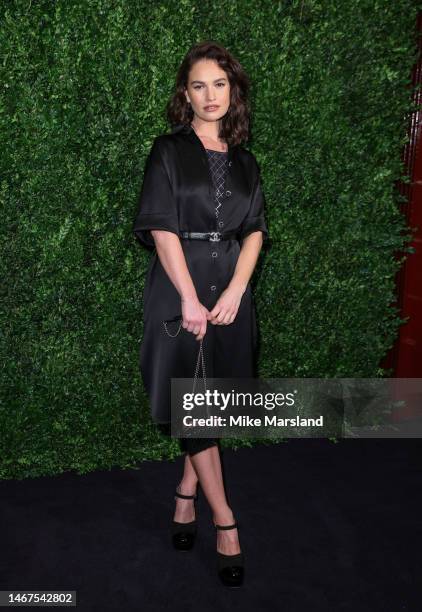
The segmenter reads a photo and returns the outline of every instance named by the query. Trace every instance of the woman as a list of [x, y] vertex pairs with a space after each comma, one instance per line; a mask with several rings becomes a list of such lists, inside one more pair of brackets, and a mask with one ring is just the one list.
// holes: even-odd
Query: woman
[[[263, 242], [268, 236], [258, 167], [254, 155], [240, 145], [248, 139], [249, 113], [247, 97], [249, 86], [247, 77], [237, 60], [223, 47], [212, 41], [206, 41], [191, 48], [179, 68], [175, 91], [167, 110], [169, 121], [174, 127], [172, 133], [155, 137], [146, 165], [134, 232], [141, 243], [156, 248], [148, 269], [144, 292], [144, 331], [140, 355], [142, 378], [150, 400], [152, 419], [168, 430], [171, 419], [170, 393], [172, 377], [193, 378], [198, 358], [203, 356], [207, 377], [253, 377], [257, 333], [254, 307], [249, 281], [255, 267]], [[218, 440], [183, 438], [180, 445], [186, 452], [183, 477], [176, 490], [176, 507], [172, 526], [173, 544], [179, 550], [191, 549], [196, 535], [195, 501], [198, 481], [211, 507], [217, 534], [218, 573], [224, 585], [237, 587], [243, 582], [244, 564], [235, 519], [225, 495]]]

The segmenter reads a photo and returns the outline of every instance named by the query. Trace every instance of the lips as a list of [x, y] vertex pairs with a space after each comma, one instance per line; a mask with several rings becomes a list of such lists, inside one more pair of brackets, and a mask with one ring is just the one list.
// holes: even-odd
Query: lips
[[220, 107], [216, 105], [212, 105], [204, 107], [204, 110], [209, 111], [213, 111], [218, 109]]

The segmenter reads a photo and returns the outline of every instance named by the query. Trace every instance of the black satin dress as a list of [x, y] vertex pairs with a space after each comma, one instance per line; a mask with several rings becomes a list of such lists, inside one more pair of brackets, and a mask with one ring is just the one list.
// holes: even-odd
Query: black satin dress
[[[264, 215], [264, 196], [262, 192], [258, 166], [253, 154], [239, 145], [229, 146], [227, 154], [206, 150], [190, 125], [181, 127], [172, 133], [156, 137], [147, 161], [133, 231], [143, 245], [154, 248], [155, 244], [150, 232], [152, 228], [174, 232], [180, 237], [180, 232], [237, 231], [236, 238], [216, 242], [181, 238], [181, 243], [188, 268], [200, 302], [211, 311], [232, 278], [244, 237], [255, 231], [262, 231], [264, 240], [269, 237]], [[140, 349], [140, 367], [143, 383], [149, 397], [152, 421], [159, 424], [168, 424], [171, 419], [171, 378], [193, 378], [198, 358], [199, 342], [193, 333], [181, 328], [178, 334], [181, 312], [181, 299], [154, 250], [147, 272], [143, 298], [144, 331]], [[214, 325], [207, 322], [207, 330], [202, 343], [207, 378], [254, 377], [254, 357], [257, 339], [255, 310], [249, 282], [235, 319], [230, 325]], [[198, 378], [196, 390], [201, 391], [202, 378]]]

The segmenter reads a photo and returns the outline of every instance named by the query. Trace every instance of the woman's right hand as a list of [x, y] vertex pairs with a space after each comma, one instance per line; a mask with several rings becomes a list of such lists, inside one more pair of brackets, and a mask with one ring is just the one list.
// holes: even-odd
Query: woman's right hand
[[207, 308], [201, 304], [197, 298], [189, 298], [183, 299], [181, 300], [182, 320], [182, 327], [195, 335], [197, 340], [201, 340], [205, 336], [207, 327], [207, 315], [209, 312]]

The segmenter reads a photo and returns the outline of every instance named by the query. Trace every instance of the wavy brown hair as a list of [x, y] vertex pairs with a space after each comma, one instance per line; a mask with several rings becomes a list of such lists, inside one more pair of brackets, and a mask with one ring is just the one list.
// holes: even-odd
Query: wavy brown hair
[[189, 73], [195, 63], [202, 59], [215, 60], [227, 76], [230, 84], [230, 103], [227, 113], [222, 117], [219, 138], [223, 139], [231, 146], [247, 141], [249, 137], [250, 110], [248, 98], [250, 83], [248, 77], [238, 61], [221, 45], [211, 40], [206, 40], [192, 46], [184, 58], [178, 70], [176, 78], [175, 91], [167, 105], [167, 118], [172, 127], [179, 125], [188, 125], [194, 117], [193, 109], [186, 99], [184, 91], [187, 89]]

